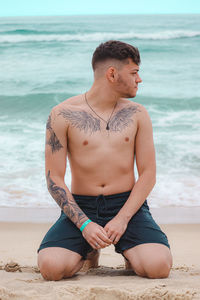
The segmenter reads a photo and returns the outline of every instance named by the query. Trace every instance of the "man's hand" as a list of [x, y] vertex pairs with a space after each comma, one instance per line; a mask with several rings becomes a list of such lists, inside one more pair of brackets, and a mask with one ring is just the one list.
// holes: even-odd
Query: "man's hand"
[[128, 224], [123, 218], [116, 216], [112, 219], [112, 220], [108, 222], [104, 228], [106, 232], [108, 237], [112, 242], [114, 244], [115, 244], [119, 241], [121, 237], [124, 233], [126, 229]]
[[105, 229], [96, 223], [94, 222], [90, 222], [83, 230], [82, 232], [83, 236], [91, 246], [94, 249], [99, 249], [104, 248], [110, 245], [112, 242], [108, 237], [106, 232]]

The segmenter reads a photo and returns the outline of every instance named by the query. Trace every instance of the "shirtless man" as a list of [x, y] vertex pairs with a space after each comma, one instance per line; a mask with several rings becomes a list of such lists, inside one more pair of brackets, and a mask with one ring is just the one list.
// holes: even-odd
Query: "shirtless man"
[[[146, 199], [155, 184], [156, 174], [155, 152], [154, 147], [151, 120], [145, 108], [139, 104], [126, 99], [135, 97], [138, 89], [138, 84], [142, 81], [138, 73], [139, 71], [140, 57], [138, 49], [128, 44], [118, 41], [109, 41], [99, 45], [93, 55], [92, 64], [94, 72], [94, 83], [88, 92], [68, 99], [53, 108], [48, 119], [46, 129], [46, 149], [45, 154], [47, 183], [49, 192], [61, 208], [61, 216], [46, 234], [38, 250], [38, 263], [42, 276], [48, 280], [57, 280], [70, 277], [81, 269], [88, 254], [113, 244], [116, 252], [121, 253], [138, 276], [152, 278], [164, 278], [168, 276], [172, 265], [172, 259], [167, 238], [152, 218]], [[72, 175], [71, 192], [66, 185], [64, 181], [67, 156], [68, 156]], [[139, 177], [136, 182], [134, 174], [134, 160], [135, 158]]]

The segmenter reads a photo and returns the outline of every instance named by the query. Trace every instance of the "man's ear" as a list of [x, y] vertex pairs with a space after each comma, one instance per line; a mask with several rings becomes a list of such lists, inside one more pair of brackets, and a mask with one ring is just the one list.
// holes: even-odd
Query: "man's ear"
[[116, 68], [115, 68], [111, 66], [111, 67], [108, 68], [106, 72], [106, 77], [109, 82], [114, 83], [114, 82], [116, 79], [116, 77], [117, 73]]

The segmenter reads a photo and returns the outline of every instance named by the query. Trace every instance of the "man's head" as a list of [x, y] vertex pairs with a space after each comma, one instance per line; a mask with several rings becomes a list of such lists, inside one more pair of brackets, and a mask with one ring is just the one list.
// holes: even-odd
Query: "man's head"
[[137, 65], [141, 64], [140, 63], [140, 57], [139, 50], [131, 45], [120, 41], [111, 40], [104, 43], [101, 43], [96, 49], [93, 54], [92, 62], [92, 66], [94, 71], [104, 62], [108, 61], [109, 60], [115, 60], [122, 64], [126, 64], [128, 63], [128, 59], [130, 59]]
[[109, 86], [122, 96], [125, 97], [136, 97], [137, 87], [138, 83], [142, 81], [141, 80], [138, 74], [140, 61], [140, 57], [139, 50], [131, 45], [120, 41], [111, 40], [104, 43], [101, 43], [96, 49], [93, 54], [92, 62], [92, 66], [94, 71], [94, 75], [95, 79], [103, 78], [108, 80], [106, 81], [110, 84]]

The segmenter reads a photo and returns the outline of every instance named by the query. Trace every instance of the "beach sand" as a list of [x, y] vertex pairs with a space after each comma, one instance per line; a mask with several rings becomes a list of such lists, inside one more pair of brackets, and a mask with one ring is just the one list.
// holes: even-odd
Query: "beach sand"
[[161, 225], [161, 227], [167, 235], [170, 243], [174, 261], [172, 270], [168, 279], [154, 279], [140, 278], [131, 271], [124, 270], [124, 261], [122, 256], [114, 252], [113, 246], [101, 250], [100, 263], [100, 267], [96, 269], [92, 269], [86, 272], [80, 272], [72, 278], [59, 281], [60, 282], [48, 282], [43, 279], [37, 267], [37, 249], [44, 235], [52, 223], [30, 223], [0, 222], [0, 300], [14, 299], [21, 300], [26, 299], [43, 300], [50, 299], [55, 300], [59, 299], [80, 300], [94, 300], [154, 299], [200, 299], [200, 241], [199, 236], [200, 228], [200, 224], [169, 224]]

